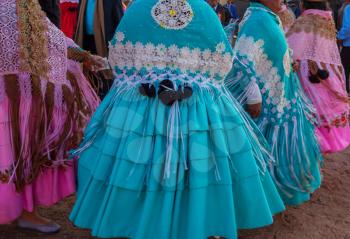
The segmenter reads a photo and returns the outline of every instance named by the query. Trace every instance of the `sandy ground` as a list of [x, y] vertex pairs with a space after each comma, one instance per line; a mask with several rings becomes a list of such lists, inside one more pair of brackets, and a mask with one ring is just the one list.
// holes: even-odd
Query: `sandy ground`
[[[324, 177], [323, 187], [315, 193], [311, 201], [297, 208], [290, 208], [281, 216], [276, 217], [274, 225], [258, 230], [240, 231], [240, 239], [350, 239], [350, 149], [340, 154], [328, 155], [325, 160]], [[14, 225], [0, 226], [0, 239], [93, 239], [89, 235], [88, 231], [77, 230], [68, 222], [67, 218], [75, 198], [70, 198], [49, 210], [45, 209], [40, 209], [43, 215], [53, 219], [63, 226], [60, 234], [50, 235], [44, 235], [22, 230], [17, 230]]]

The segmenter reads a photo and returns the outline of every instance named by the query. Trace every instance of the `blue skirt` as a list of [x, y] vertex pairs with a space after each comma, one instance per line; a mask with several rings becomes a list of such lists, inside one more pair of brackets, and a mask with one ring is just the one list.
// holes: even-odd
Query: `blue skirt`
[[238, 104], [225, 90], [214, 87], [193, 87], [193, 96], [181, 102], [177, 101], [171, 106], [166, 106], [157, 97], [153, 98], [142, 96], [137, 87], [115, 86], [109, 93], [94, 115], [85, 133], [85, 139], [80, 148], [75, 153], [79, 155], [77, 200], [70, 217], [74, 224], [82, 228], [91, 229], [94, 236], [107, 238], [114, 237], [125, 237], [135, 239], [205, 239], [211, 236], [222, 236], [228, 239], [237, 239], [237, 230], [254, 228], [270, 225], [273, 221], [273, 215], [284, 210], [284, 205], [267, 169], [272, 163], [265, 149], [266, 143], [254, 124], [251, 124]]

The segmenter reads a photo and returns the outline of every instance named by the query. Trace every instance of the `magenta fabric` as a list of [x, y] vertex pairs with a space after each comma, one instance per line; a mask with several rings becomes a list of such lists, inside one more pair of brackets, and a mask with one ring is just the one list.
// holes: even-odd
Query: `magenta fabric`
[[[335, 41], [325, 38], [311, 32], [307, 33], [304, 31], [298, 33], [294, 33], [291, 35], [287, 34], [288, 38], [288, 43], [290, 47], [293, 51], [293, 58], [301, 60], [303, 59], [308, 60], [313, 60], [318, 62], [322, 62], [328, 64], [332, 64], [341, 65], [341, 61], [340, 57], [339, 50]], [[328, 19], [332, 22], [332, 13], [328, 11], [312, 10], [307, 10], [303, 12], [302, 16], [309, 15], [316, 15], [321, 18]], [[297, 21], [293, 24], [298, 24], [298, 19]], [[328, 30], [333, 31], [333, 28]]]
[[26, 186], [25, 190], [21, 193], [16, 192], [15, 186], [12, 182], [8, 184], [0, 183], [0, 224], [5, 224], [10, 223], [16, 219], [22, 214], [22, 210], [33, 211], [34, 207], [39, 205], [44, 206], [50, 206], [75, 192], [75, 170], [73, 165], [67, 167], [49, 168], [43, 171], [33, 184]]
[[[322, 151], [329, 153], [342, 151], [350, 145], [350, 102], [345, 89], [345, 79], [344, 70], [341, 63], [339, 51], [336, 43], [336, 39], [331, 39], [312, 32], [301, 31], [296, 33], [296, 32], [287, 33], [289, 45], [293, 52], [293, 58], [300, 61], [300, 69], [298, 74], [304, 89], [306, 93], [316, 108], [316, 114], [318, 121], [318, 128], [316, 131]], [[324, 80], [317, 84], [311, 83], [309, 79], [310, 74], [309, 61], [315, 62], [319, 69], [327, 70], [330, 73], [328, 79]], [[302, 13], [302, 17], [306, 17], [311, 14], [322, 20], [333, 21], [331, 12], [316, 10], [308, 10]], [[335, 32], [335, 28], [327, 30]], [[299, 24], [298, 20], [293, 24]]]
[[[72, 149], [69, 140], [75, 133], [84, 131], [74, 122], [66, 134], [64, 127], [67, 122], [68, 108], [63, 92], [64, 87], [75, 91], [66, 75], [68, 71], [74, 75], [83, 97], [84, 105], [92, 111], [96, 109], [99, 103], [99, 99], [83, 74], [79, 63], [67, 59], [67, 48], [77, 46], [47, 19], [48, 29], [47, 35], [48, 43], [48, 62], [51, 68], [47, 79], [40, 79], [39, 88], [43, 97], [46, 93], [48, 82], [53, 83], [53, 108], [52, 119], [47, 124], [47, 128], [44, 129], [44, 146], [40, 146], [44, 155], [50, 155], [50, 167], [42, 168], [38, 177], [30, 184], [26, 185], [24, 189], [19, 191], [15, 188], [17, 160], [14, 155], [12, 142], [11, 127], [10, 101], [5, 88], [5, 76], [11, 74], [15, 75], [20, 94], [12, 97], [18, 97], [19, 107], [19, 115], [20, 153], [25, 162], [24, 170], [21, 174], [28, 176], [32, 168], [32, 134], [33, 130], [29, 125], [31, 114], [36, 107], [47, 108], [33, 96], [33, 87], [30, 72], [24, 72], [20, 70], [19, 61], [19, 34], [17, 22], [16, 0], [1, 1], [0, 2], [1, 15], [0, 22], [0, 142], [0, 224], [8, 224], [20, 216], [23, 210], [33, 211], [36, 206], [50, 206], [75, 192], [75, 161], [68, 158], [68, 151]], [[56, 143], [64, 131], [67, 137]], [[77, 106], [74, 114], [83, 114]], [[89, 121], [88, 113], [84, 119], [84, 123]], [[46, 152], [56, 151], [54, 156]], [[34, 118], [39, 117], [34, 114]], [[45, 111], [43, 115], [47, 116]]]
[[[21, 214], [22, 210], [33, 211], [34, 207], [38, 205], [49, 206], [70, 195], [75, 192], [75, 174], [74, 163], [70, 161], [69, 165], [62, 165], [52, 168], [44, 169], [37, 179], [32, 184], [25, 187], [24, 191], [20, 193], [16, 192], [14, 183], [4, 183], [0, 181], [0, 224], [4, 224], [9, 223], [17, 218]], [[7, 98], [2, 101], [0, 108], [0, 169], [11, 168], [14, 164], [14, 157], [11, 144], [11, 139], [8, 124], [9, 116], [8, 111], [8, 100]]]

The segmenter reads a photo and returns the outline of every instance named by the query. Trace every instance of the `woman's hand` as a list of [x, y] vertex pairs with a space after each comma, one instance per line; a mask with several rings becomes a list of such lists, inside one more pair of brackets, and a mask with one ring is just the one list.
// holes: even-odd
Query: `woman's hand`
[[262, 103], [259, 103], [255, 104], [247, 105], [246, 108], [247, 112], [250, 114], [253, 119], [258, 118], [260, 115], [262, 107]]
[[109, 67], [107, 59], [96, 55], [91, 55], [83, 62], [84, 66], [85, 67], [91, 71], [95, 72], [104, 69], [109, 69]]
[[300, 69], [300, 60], [295, 60], [294, 62], [293, 60], [292, 67], [295, 72], [298, 72]]

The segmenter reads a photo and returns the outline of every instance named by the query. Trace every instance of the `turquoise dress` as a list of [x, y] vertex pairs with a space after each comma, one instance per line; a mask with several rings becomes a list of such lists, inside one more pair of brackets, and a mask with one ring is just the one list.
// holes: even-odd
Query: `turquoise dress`
[[72, 155], [79, 156], [77, 200], [69, 219], [78, 227], [90, 229], [95, 237], [125, 237], [135, 239], [203, 239], [216, 235], [231, 239], [237, 238], [237, 229], [261, 227], [273, 223], [272, 215], [285, 209], [283, 203], [267, 169], [272, 163], [265, 140], [237, 102], [225, 88], [223, 82], [232, 65], [232, 50], [216, 15], [207, 3], [202, 0], [176, 1], [137, 0], [131, 5], [121, 22], [110, 45], [110, 62], [116, 73], [115, 84], [94, 115], [85, 133], [84, 142]]
[[290, 53], [278, 16], [263, 5], [258, 3], [252, 3], [241, 23], [238, 38], [234, 49], [235, 53], [234, 67], [226, 79], [226, 85], [243, 106], [249, 99], [251, 92], [257, 84], [262, 96], [262, 112], [256, 122], [261, 131], [271, 145], [271, 150], [276, 162], [270, 171], [286, 204], [297, 205], [309, 200], [310, 194], [320, 187], [321, 181], [320, 170], [319, 166], [322, 161], [322, 156], [315, 136], [313, 124], [313, 107], [301, 88], [300, 82], [292, 68]]

